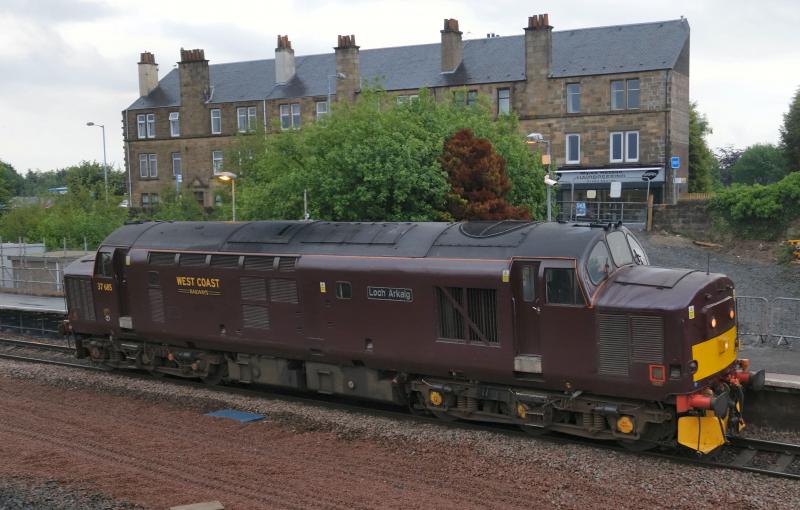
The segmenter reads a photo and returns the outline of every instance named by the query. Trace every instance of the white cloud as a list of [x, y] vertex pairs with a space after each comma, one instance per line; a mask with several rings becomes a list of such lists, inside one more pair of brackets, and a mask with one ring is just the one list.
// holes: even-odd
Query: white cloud
[[529, 15], [548, 12], [557, 30], [688, 17], [692, 30], [691, 97], [708, 116], [715, 133], [709, 138], [712, 147], [728, 144], [742, 146], [759, 142], [776, 142], [782, 115], [799, 83], [800, 10], [794, 0], [730, 1], [725, 0], [652, 2], [625, 0], [542, 1], [533, 5], [511, 0], [478, 1], [380, 0], [262, 2], [238, 0], [217, 1], [201, 0], [118, 0], [114, 1], [4, 0], [0, 6], [0, 136], [0, 158], [19, 169], [64, 167], [84, 159], [102, 159], [102, 149], [97, 128], [84, 127], [87, 120], [105, 124], [110, 162], [123, 163], [121, 111], [137, 98], [137, 63], [140, 51], [154, 51], [163, 76], [176, 64], [180, 48], [204, 48], [211, 63], [272, 58], [277, 34], [288, 34], [298, 55], [330, 52], [339, 34], [355, 34], [362, 49], [437, 42], [443, 18], [457, 17], [466, 38], [480, 38], [490, 31], [503, 35], [521, 34]]

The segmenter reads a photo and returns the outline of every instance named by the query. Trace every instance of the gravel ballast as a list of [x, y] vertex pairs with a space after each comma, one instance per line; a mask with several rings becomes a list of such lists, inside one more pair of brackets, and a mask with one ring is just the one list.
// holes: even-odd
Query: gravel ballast
[[[197, 500], [226, 499], [218, 490], [208, 490], [240, 475], [242, 486], [227, 499], [235, 504], [226, 508], [283, 508], [295, 506], [340, 508], [403, 507], [480, 508], [525, 508], [547, 506], [574, 508], [617, 506], [623, 500], [627, 508], [672, 508], [726, 506], [741, 508], [800, 508], [800, 488], [796, 482], [753, 474], [677, 464], [663, 460], [578, 445], [556, 443], [498, 432], [457, 428], [431, 423], [396, 419], [273, 398], [228, 394], [156, 380], [142, 380], [119, 375], [0, 360], [0, 380], [16, 413], [26, 415], [24, 404], [13, 401], [13, 395], [27, 395], [37, 417], [16, 425], [49, 426], [79, 443], [85, 439], [78, 421], [109, 435], [113, 448], [95, 460], [91, 450], [80, 450], [78, 457], [105, 465], [113, 457], [149, 458], [153, 444], [128, 450], [128, 435], [136, 438], [138, 446], [150, 436], [165, 450], [159, 460], [160, 469], [172, 470], [166, 459], [175, 459], [191, 468], [179, 483], [165, 478], [158, 491], [149, 491], [134, 483], [142, 466], [115, 465], [119, 476], [92, 476], [93, 466], [73, 465], [74, 474], [58, 482], [94, 494], [105, 494], [149, 508], [178, 503], [175, 491], [194, 491]], [[248, 425], [201, 416], [204, 411], [226, 407], [267, 414], [268, 420]], [[246, 489], [258, 481], [266, 493], [276, 492], [269, 505]], [[45, 480], [56, 480], [47, 463], [37, 459], [35, 472]], [[14, 427], [16, 414], [2, 414], [0, 431]], [[30, 475], [30, 466], [19, 464], [18, 469]], [[48, 425], [45, 413], [57, 412]], [[21, 430], [20, 442], [27, 442], [26, 433]], [[216, 460], [204, 468], [202, 459]], [[10, 475], [8, 465], [1, 472]]]

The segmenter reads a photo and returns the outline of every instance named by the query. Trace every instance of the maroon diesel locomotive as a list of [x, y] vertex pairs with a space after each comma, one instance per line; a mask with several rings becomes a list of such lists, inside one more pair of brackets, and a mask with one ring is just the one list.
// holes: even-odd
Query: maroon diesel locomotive
[[76, 337], [77, 355], [116, 368], [135, 368], [216, 382], [224, 380], [280, 386], [392, 402], [442, 417], [517, 424], [532, 432], [547, 430], [616, 441], [634, 447], [680, 444], [706, 454], [742, 428], [743, 385], [763, 385], [764, 372], [750, 373], [747, 360], [737, 359], [736, 311], [733, 284], [726, 276], [689, 270], [652, 267], [637, 238], [626, 227], [507, 221], [458, 223], [353, 223], [281, 221], [232, 223], [192, 222], [154, 222], [126, 225], [108, 236], [95, 255], [74, 262], [64, 273], [69, 315], [65, 330]]

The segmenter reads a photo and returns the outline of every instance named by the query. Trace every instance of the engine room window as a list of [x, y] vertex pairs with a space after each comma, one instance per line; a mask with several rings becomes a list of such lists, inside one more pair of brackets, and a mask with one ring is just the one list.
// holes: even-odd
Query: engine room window
[[352, 288], [350, 282], [345, 282], [339, 281], [341, 282], [336, 282], [336, 297], [339, 299], [352, 299]]
[[629, 235], [627, 236], [628, 240], [633, 256], [635, 262], [640, 265], [649, 265], [649, 260], [643, 248], [634, 237]]
[[545, 271], [545, 282], [546, 286], [547, 302], [551, 304], [564, 304], [571, 305], [584, 304], [583, 299], [575, 279], [575, 272], [573, 269], [559, 268], [547, 268]]
[[620, 231], [609, 233], [606, 237], [615, 265], [619, 267], [624, 265], [633, 263], [633, 257], [624, 233]]
[[522, 286], [523, 300], [526, 302], [533, 302], [535, 298], [535, 281], [536, 275], [533, 266], [523, 266], [522, 271]]
[[607, 278], [611, 271], [611, 261], [609, 253], [605, 243], [601, 242], [598, 242], [593, 249], [587, 261], [587, 271], [593, 284], [597, 285], [606, 278]]
[[102, 276], [109, 277], [113, 276], [112, 258], [112, 254], [109, 252], [100, 252], [98, 261], [97, 266], [96, 274]]

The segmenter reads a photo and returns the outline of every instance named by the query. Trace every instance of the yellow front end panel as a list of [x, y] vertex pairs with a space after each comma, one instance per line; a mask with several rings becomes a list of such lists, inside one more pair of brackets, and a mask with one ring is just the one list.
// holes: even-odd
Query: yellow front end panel
[[718, 336], [692, 346], [692, 359], [696, 361], [698, 365], [698, 369], [693, 378], [694, 381], [698, 381], [723, 370], [735, 361], [736, 357], [736, 348], [735, 344], [737, 332], [735, 327]]
[[714, 415], [714, 413], [709, 411], [705, 416], [685, 416], [678, 419], [678, 443], [685, 446], [702, 453], [706, 454], [725, 444], [724, 429], [726, 420], [721, 420]]

